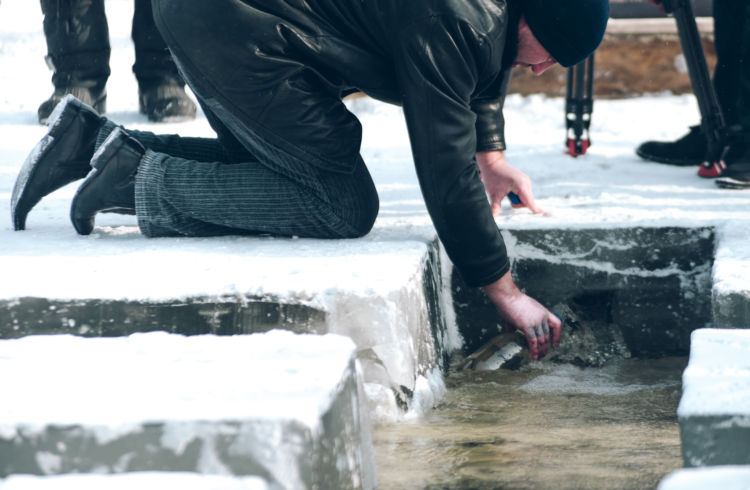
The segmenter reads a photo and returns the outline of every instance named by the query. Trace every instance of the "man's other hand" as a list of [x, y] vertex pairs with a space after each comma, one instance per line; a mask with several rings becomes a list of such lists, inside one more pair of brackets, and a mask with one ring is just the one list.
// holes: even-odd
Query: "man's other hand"
[[502, 199], [512, 191], [520, 198], [520, 204], [512, 204], [513, 208], [527, 207], [535, 214], [544, 214], [544, 211], [536, 206], [531, 186], [530, 178], [507, 162], [502, 151], [496, 150], [485, 152], [479, 152], [475, 155], [485, 189], [490, 199], [492, 214], [496, 217], [500, 215]]

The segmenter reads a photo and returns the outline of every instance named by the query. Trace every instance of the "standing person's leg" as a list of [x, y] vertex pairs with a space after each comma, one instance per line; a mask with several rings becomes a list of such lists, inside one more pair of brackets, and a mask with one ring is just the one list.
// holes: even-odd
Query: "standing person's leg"
[[72, 94], [101, 113], [106, 112], [106, 93], [105, 86], [110, 73], [109, 63], [110, 53], [109, 34], [103, 0], [41, 0], [41, 5], [44, 16], [43, 26], [48, 52], [46, 59], [53, 72], [52, 81], [55, 91], [50, 98], [41, 104], [38, 110], [39, 121], [44, 124], [54, 108], [66, 94]]
[[742, 22], [742, 29], [741, 34], [736, 41], [739, 46], [739, 50], [737, 63], [738, 67], [738, 93], [737, 102], [738, 122], [745, 132], [750, 132], [750, 0], [738, 0], [737, 2], [741, 7], [740, 17]]
[[726, 159], [727, 168], [716, 181], [717, 185], [728, 188], [746, 189], [750, 188], [750, 0], [714, 0], [714, 9], [717, 57], [719, 61], [715, 75], [715, 86], [723, 107], [727, 106], [725, 113], [729, 122], [735, 125], [736, 133]]
[[[740, 117], [744, 109], [740, 105], [742, 86], [741, 79], [742, 73], [748, 71], [746, 42], [747, 30], [748, 0], [713, 0], [714, 34], [717, 63], [714, 71], [713, 82], [726, 123], [730, 126], [740, 123]], [[692, 166], [700, 164], [705, 156], [706, 148], [706, 140], [699, 125], [692, 127], [688, 133], [678, 140], [669, 142], [655, 141], [648, 141], [642, 144], [636, 149], [636, 153], [645, 159], [667, 164]], [[727, 156], [728, 163], [743, 151], [735, 145]]]
[[717, 58], [717, 62], [714, 73], [713, 82], [727, 125], [734, 125], [739, 123], [741, 113], [739, 104], [743, 98], [742, 78], [747, 76], [748, 65], [750, 58], [744, 58], [747, 48], [745, 38], [749, 36], [746, 17], [749, 2], [745, 0], [713, 0], [713, 6], [715, 46]]
[[185, 83], [180, 75], [168, 49], [154, 23], [151, 6], [151, 0], [134, 0], [134, 12], [132, 28], [132, 37], [135, 48], [135, 62], [133, 70], [139, 85], [139, 109], [151, 120], [157, 122], [186, 120], [195, 118], [196, 106], [184, 90]]

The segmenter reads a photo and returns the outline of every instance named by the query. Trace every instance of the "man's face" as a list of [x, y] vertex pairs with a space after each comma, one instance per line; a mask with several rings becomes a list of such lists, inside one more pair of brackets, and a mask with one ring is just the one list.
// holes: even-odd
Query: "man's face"
[[516, 67], [530, 67], [533, 73], [538, 76], [556, 63], [554, 59], [538, 41], [534, 36], [524, 17], [519, 20], [518, 43], [518, 51], [513, 66]]

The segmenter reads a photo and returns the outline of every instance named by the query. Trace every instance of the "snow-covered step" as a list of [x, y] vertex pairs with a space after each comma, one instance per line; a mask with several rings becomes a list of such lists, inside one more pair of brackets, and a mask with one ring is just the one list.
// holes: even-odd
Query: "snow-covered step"
[[[11, 280], [0, 282], [0, 338], [16, 338], [28, 335], [69, 333], [84, 336], [123, 336], [138, 332], [161, 330], [188, 335], [209, 333], [227, 335], [282, 329], [303, 333], [334, 333], [349, 337], [355, 342], [373, 414], [391, 419], [400, 415], [403, 407], [420, 407], [439, 397], [442, 389], [441, 371], [449, 350], [460, 344], [454, 326], [445, 316], [452, 312], [443, 268], [450, 268], [435, 239], [416, 231], [403, 235], [344, 241], [269, 239], [253, 237], [227, 237], [209, 246], [204, 240], [191, 244], [182, 239], [147, 240], [140, 237], [126, 241], [83, 243], [75, 237], [71, 243], [61, 238], [58, 254], [44, 246], [24, 251], [24, 256], [0, 254], [0, 269], [7, 271]], [[24, 243], [22, 232], [8, 236]], [[19, 250], [24, 246], [19, 242], [8, 246]], [[128, 256], [123, 258], [126, 243]]]
[[750, 328], [750, 283], [748, 279], [750, 275], [750, 261], [747, 257], [747, 244], [750, 239], [750, 227], [736, 226], [722, 226], [719, 230], [712, 277], [713, 282], [711, 297], [712, 301], [713, 325], [722, 328]]
[[744, 465], [727, 465], [699, 468], [689, 468], [678, 470], [670, 474], [661, 481], [657, 490], [705, 490], [709, 489], [732, 490], [747, 490], [750, 486], [750, 466]]
[[121, 474], [74, 474], [50, 476], [14, 475], [4, 479], [0, 479], [0, 490], [112, 490], [155, 489], [204, 490], [274, 490], [278, 488], [268, 484], [263, 478], [251, 476], [247, 477], [240, 477], [180, 472], [136, 472]]
[[[716, 235], [712, 227], [637, 226], [603, 223], [588, 228], [568, 227], [551, 228], [554, 224], [541, 220], [535, 222], [540, 228], [531, 228], [531, 221], [525, 229], [509, 229], [502, 231], [509, 254], [513, 259], [513, 275], [526, 293], [551, 307], [559, 303], [568, 304], [572, 301], [581, 301], [593, 315], [598, 315], [605, 321], [618, 325], [630, 350], [637, 355], [683, 354], [688, 350], [691, 330], [711, 323], [711, 276]], [[455, 292], [457, 323], [462, 333], [483, 329], [497, 318], [494, 306], [484, 298], [481, 290], [462, 288]], [[472, 339], [470, 335], [465, 335], [469, 344]]]
[[689, 363], [683, 375], [683, 392], [678, 409], [683, 460], [686, 467], [740, 464], [745, 465], [750, 464], [750, 330], [740, 329], [703, 329], [692, 332]]
[[0, 341], [0, 378], [2, 382], [2, 403], [0, 411], [0, 476], [21, 473], [44, 475], [71, 473], [114, 473], [138, 471], [180, 471], [230, 475], [253, 475], [284, 488], [373, 488], [375, 479], [370, 423], [362, 407], [361, 380], [352, 340], [338, 335], [300, 335], [278, 330], [262, 334], [231, 336], [184, 336], [158, 332], [115, 338], [84, 338], [67, 335], [36, 336]]
[[[152, 241], [135, 236], [123, 243], [119, 238], [109, 242], [60, 239], [54, 250], [42, 246], [24, 251], [23, 257], [0, 254], [0, 266], [12, 280], [0, 281], [0, 338], [16, 338], [28, 335], [69, 333], [84, 336], [119, 336], [146, 331], [162, 330], [189, 335], [210, 333], [226, 335], [284, 329], [302, 333], [333, 333], [350, 337], [356, 344], [372, 412], [390, 419], [402, 414], [401, 407], [424, 406], [423, 387], [429, 400], [442, 390], [442, 379], [437, 375], [445, 365], [446, 351], [460, 342], [446, 315], [453, 312], [443, 270], [450, 267], [441, 254], [437, 240], [414, 230], [405, 235], [334, 241], [226, 237], [210, 245], [205, 241], [190, 243], [180, 238]], [[21, 232], [9, 235], [11, 249], [20, 251], [25, 236]]]

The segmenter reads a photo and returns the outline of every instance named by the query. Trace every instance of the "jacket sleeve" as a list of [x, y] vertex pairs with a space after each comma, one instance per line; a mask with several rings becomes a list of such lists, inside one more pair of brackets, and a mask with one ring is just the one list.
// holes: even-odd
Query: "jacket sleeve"
[[476, 125], [477, 141], [477, 152], [506, 149], [504, 130], [505, 121], [502, 110], [510, 79], [511, 69], [508, 67], [502, 71], [492, 84], [480, 94], [472, 99], [471, 106], [477, 117]]
[[471, 108], [472, 97], [487, 65], [498, 66], [500, 56], [494, 52], [492, 44], [458, 21], [433, 16], [413, 25], [400, 38], [396, 67], [417, 175], [425, 202], [439, 237], [453, 263], [469, 286], [483, 286], [495, 281], [510, 269], [504, 243], [493, 217], [476, 165], [477, 134], [476, 127], [477, 115]]

